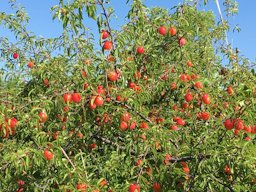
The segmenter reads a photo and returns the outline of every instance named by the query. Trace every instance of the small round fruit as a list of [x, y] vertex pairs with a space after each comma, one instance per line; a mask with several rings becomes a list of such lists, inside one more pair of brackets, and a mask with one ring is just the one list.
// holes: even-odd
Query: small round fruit
[[113, 45], [111, 41], [105, 41], [103, 45], [103, 49], [106, 50], [111, 50]]
[[225, 128], [228, 130], [230, 130], [234, 128], [234, 123], [231, 119], [227, 119], [224, 123]]
[[146, 122], [142, 122], [140, 125], [141, 130], [142, 129], [146, 129], [147, 131], [148, 127], [148, 124]]
[[181, 47], [185, 45], [186, 43], [186, 39], [184, 37], [180, 37], [182, 38], [179, 38], [179, 44]]
[[65, 93], [63, 96], [64, 101], [65, 103], [69, 103], [72, 102], [72, 95], [68, 93]]
[[233, 92], [234, 92], [232, 87], [230, 85], [229, 87], [228, 85], [227, 92], [229, 95], [233, 94]]
[[13, 53], [12, 57], [14, 58], [12, 59], [16, 59], [20, 56], [19, 55], [18, 53]]
[[32, 68], [36, 65], [34, 63], [30, 61], [27, 65], [28, 68]]
[[161, 26], [158, 30], [159, 34], [164, 35], [166, 35], [166, 31], [167, 32], [165, 27], [163, 26]]
[[172, 27], [171, 27], [169, 31], [171, 36], [172, 36], [176, 35], [177, 31], [176, 28]]
[[78, 190], [78, 191], [82, 192], [86, 192], [87, 186], [88, 185], [84, 183], [80, 183], [76, 185], [76, 187]]
[[10, 123], [11, 130], [12, 129], [16, 128], [15, 127], [18, 122], [19, 121], [15, 118], [11, 118]]
[[203, 84], [201, 82], [197, 82], [193, 85], [198, 89], [199, 89], [203, 88]]
[[102, 106], [104, 103], [104, 99], [100, 96], [96, 96], [95, 101], [94, 99], [94, 104], [97, 106]]
[[144, 47], [140, 46], [138, 47], [137, 48], [137, 53], [139, 54], [143, 54], [145, 50], [144, 51]]
[[102, 34], [102, 39], [104, 39], [108, 38], [109, 34], [106, 30], [102, 31], [102, 32], [101, 36]]
[[159, 183], [155, 182], [153, 185], [153, 191], [156, 192], [161, 192], [161, 187]]
[[130, 119], [130, 114], [127, 112], [126, 112], [122, 114], [121, 119], [123, 121], [128, 122]]
[[47, 158], [45, 159], [49, 161], [53, 159], [54, 155], [52, 152], [47, 149], [45, 149], [43, 153], [45, 158]]
[[127, 122], [123, 121], [121, 121], [120, 125], [119, 129], [120, 127], [120, 130], [125, 131], [128, 127], [128, 126]]
[[46, 113], [42, 112], [39, 113], [40, 120], [38, 120], [42, 123], [44, 123], [47, 119], [48, 118]]
[[193, 95], [191, 93], [187, 93], [184, 98], [185, 98], [186, 101], [189, 102], [193, 100]]
[[187, 65], [188, 67], [192, 67], [193, 65], [193, 63], [189, 60], [188, 62], [187, 60]]
[[140, 189], [139, 184], [138, 186], [135, 182], [134, 184], [131, 184], [129, 188], [129, 192], [140, 192]]
[[130, 126], [130, 130], [134, 130], [136, 127], [136, 122], [132, 121], [134, 122], [131, 122]]
[[118, 77], [118, 74], [114, 71], [110, 71], [109, 73], [108, 71], [108, 75], [107, 73], [108, 80], [113, 81], [111, 82], [117, 81]]
[[79, 103], [81, 100], [82, 99], [80, 93], [73, 93], [72, 96], [72, 101], [75, 103]]
[[210, 104], [211, 100], [210, 102], [210, 98], [208, 94], [204, 94], [202, 97], [202, 99], [203, 103], [207, 105]]
[[180, 119], [177, 119], [176, 123], [178, 124], [176, 125], [184, 126], [186, 124], [185, 120], [182, 119], [182, 118], [178, 118]]

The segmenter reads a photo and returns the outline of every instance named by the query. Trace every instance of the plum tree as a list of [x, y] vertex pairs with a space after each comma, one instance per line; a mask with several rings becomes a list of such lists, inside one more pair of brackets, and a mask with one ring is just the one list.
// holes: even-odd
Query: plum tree
[[[41, 38], [27, 30], [28, 17], [23, 7], [13, 6], [15, 14], [0, 13], [0, 24], [8, 29], [17, 37], [15, 43], [4, 37], [0, 39], [1, 61], [5, 64], [0, 74], [0, 191], [135, 191], [254, 191], [256, 182], [255, 136], [256, 132], [255, 107], [256, 99], [256, 77], [251, 65], [238, 51], [224, 44], [228, 27], [227, 22], [217, 22], [213, 13], [199, 10], [196, 5], [202, 1], [187, 1], [171, 10], [157, 7], [148, 9], [140, 0], [126, 1], [131, 6], [127, 16], [127, 22], [119, 29], [113, 29], [110, 20], [115, 12], [109, 1], [101, 0], [75, 0], [67, 2], [60, 0], [58, 5], [52, 7], [53, 19], [57, 19], [62, 23], [63, 33], [58, 38]], [[98, 35], [93, 36], [85, 26], [87, 19], [96, 20]], [[233, 1], [227, 0], [225, 6], [230, 13], [235, 10]], [[226, 58], [230, 63], [224, 67], [221, 58]]]

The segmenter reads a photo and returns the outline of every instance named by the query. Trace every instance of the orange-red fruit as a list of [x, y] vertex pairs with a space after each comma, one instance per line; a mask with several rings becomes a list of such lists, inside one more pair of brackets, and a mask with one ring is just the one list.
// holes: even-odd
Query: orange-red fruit
[[181, 47], [185, 45], [186, 43], [186, 39], [184, 37], [180, 37], [182, 38], [179, 38], [179, 44]]
[[178, 128], [176, 125], [172, 125], [171, 124], [170, 129], [175, 131], [179, 129]]
[[177, 119], [176, 124], [182, 126], [184, 126], [186, 124], [185, 120], [181, 119], [183, 118], [178, 118], [180, 119]]
[[132, 121], [134, 122], [131, 122], [130, 126], [130, 130], [134, 130], [136, 127], [136, 122]]
[[136, 163], [136, 165], [137, 167], [141, 165], [143, 161], [140, 159], [138, 159]]
[[27, 65], [29, 69], [30, 68], [33, 68], [34, 67], [34, 63], [30, 61]]
[[158, 30], [159, 34], [164, 35], [166, 35], [166, 31], [167, 32], [165, 27], [163, 26], [161, 26]]
[[228, 130], [230, 130], [234, 128], [234, 123], [231, 119], [227, 119], [224, 123], [225, 128]]
[[185, 100], [188, 102], [192, 101], [193, 99], [193, 95], [191, 93], [187, 93], [185, 96]]
[[144, 52], [144, 47], [140, 46], [138, 47], [137, 48], [137, 53], [139, 54], [143, 54]]
[[192, 67], [193, 65], [194, 64], [190, 61], [187, 61], [187, 65], [188, 67]]
[[108, 38], [109, 34], [105, 29], [103, 32], [102, 30], [102, 39], [104, 39]]
[[67, 93], [63, 95], [64, 102], [66, 103], [70, 103], [72, 100], [72, 95], [68, 93]]
[[148, 124], [146, 122], [142, 122], [140, 125], [141, 130], [142, 129], [146, 129], [147, 131], [148, 127]]
[[134, 184], [131, 184], [129, 188], [129, 192], [140, 192], [140, 189], [139, 184], [138, 186], [135, 182]]
[[11, 118], [10, 122], [10, 126], [13, 131], [15, 127], [18, 122], [19, 121], [15, 118]]
[[103, 45], [103, 49], [106, 50], [111, 50], [113, 45], [111, 41], [105, 41]]
[[43, 82], [46, 87], [49, 86], [49, 80], [47, 78], [43, 80]]
[[203, 88], [203, 84], [201, 82], [197, 82], [193, 85], [198, 89], [199, 89]]
[[153, 191], [156, 192], [161, 192], [161, 187], [159, 183], [155, 182], [153, 185]]
[[89, 108], [93, 110], [94, 109], [98, 106], [94, 103], [90, 102], [89, 103]]
[[120, 127], [120, 130], [125, 131], [128, 127], [128, 126], [127, 122], [123, 121], [121, 121], [120, 125], [119, 129]]
[[126, 112], [122, 114], [121, 119], [123, 121], [128, 122], [130, 119], [130, 114], [127, 112]]
[[207, 112], [201, 112], [199, 113], [198, 114], [198, 118], [206, 121], [210, 119], [210, 114]]
[[39, 113], [40, 120], [38, 120], [42, 123], [44, 123], [47, 119], [48, 118], [46, 113], [42, 112]]
[[87, 186], [87, 184], [83, 183], [79, 183], [81, 184], [77, 184], [76, 188], [81, 192], [86, 192]]
[[96, 96], [95, 101], [94, 99], [94, 104], [97, 106], [102, 106], [104, 103], [104, 99], [100, 96]]
[[228, 165], [225, 165], [224, 172], [229, 175], [231, 174], [231, 171]]
[[80, 94], [78, 93], [73, 93], [72, 96], [72, 101], [75, 103], [79, 103], [81, 100], [82, 99]]
[[208, 105], [209, 103], [210, 105], [211, 100], [210, 102], [210, 98], [208, 94], [204, 94], [202, 97], [202, 99], [203, 103]]
[[107, 179], [106, 181], [105, 179], [101, 181], [100, 184], [102, 187], [106, 186], [108, 184]]
[[47, 149], [45, 149], [43, 153], [45, 158], [47, 158], [45, 159], [49, 161], [53, 159], [54, 155], [52, 152]]
[[109, 80], [113, 82], [116, 81], [117, 81], [118, 77], [118, 75], [115, 71], [111, 71], [107, 73], [109, 74], [107, 75]]
[[176, 35], [177, 31], [176, 28], [172, 27], [171, 27], [169, 31], [171, 36], [172, 36]]
[[233, 92], [234, 92], [232, 87], [230, 85], [229, 87], [228, 85], [227, 92], [229, 95], [233, 94]]

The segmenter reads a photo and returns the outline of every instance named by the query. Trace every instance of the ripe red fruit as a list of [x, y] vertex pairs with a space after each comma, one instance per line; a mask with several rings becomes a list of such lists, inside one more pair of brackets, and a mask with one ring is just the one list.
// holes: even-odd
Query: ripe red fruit
[[234, 123], [235, 128], [238, 130], [242, 130], [244, 128], [243, 121], [241, 119], [237, 119], [233, 121]]
[[128, 122], [130, 119], [130, 114], [127, 112], [126, 112], [122, 114], [121, 119], [123, 121]]
[[115, 71], [111, 71], [109, 72], [108, 72], [107, 76], [109, 80], [113, 82], [117, 80], [118, 79], [118, 75]]
[[107, 179], [106, 181], [105, 179], [101, 181], [100, 184], [102, 187], [106, 186], [108, 184]]
[[186, 43], [186, 39], [184, 37], [180, 37], [182, 38], [179, 38], [179, 44], [181, 47], [185, 45]]
[[176, 125], [172, 125], [171, 124], [170, 129], [175, 131], [179, 129], [178, 128]]
[[234, 123], [231, 119], [227, 119], [224, 123], [225, 128], [228, 130], [230, 130], [234, 128]]
[[187, 109], [189, 106], [187, 102], [184, 102], [182, 105], [183, 110], [184, 109]]
[[102, 106], [104, 103], [104, 99], [100, 96], [96, 96], [95, 100], [94, 101], [95, 105], [98, 106]]
[[40, 120], [39, 121], [40, 123], [44, 123], [47, 119], [48, 118], [46, 113], [42, 112], [39, 113]]
[[177, 86], [176, 83], [172, 82], [171, 84], [171, 88], [172, 90], [176, 89]]
[[201, 112], [199, 113], [198, 114], [198, 118], [206, 121], [210, 119], [210, 114], [207, 112]]
[[161, 187], [159, 183], [155, 182], [153, 185], [153, 191], [156, 192], [161, 192]]
[[102, 31], [102, 32], [101, 36], [102, 34], [102, 39], [104, 39], [108, 38], [109, 34], [106, 30]]
[[140, 159], [138, 159], [136, 163], [136, 165], [137, 167], [141, 165], [143, 161]]
[[224, 172], [229, 175], [231, 175], [231, 171], [228, 165], [225, 165]]
[[158, 30], [159, 34], [164, 35], [166, 35], [166, 28], [163, 26], [161, 26]]
[[208, 94], [204, 94], [202, 97], [202, 99], [203, 103], [208, 105], [209, 103], [210, 105], [211, 100], [210, 102], [210, 98]]
[[201, 82], [197, 82], [193, 85], [198, 89], [199, 89], [203, 88], [203, 84]]
[[188, 76], [186, 74], [182, 74], [181, 73], [180, 78], [183, 82], [185, 82], [189, 81]]
[[12, 55], [14, 59], [16, 59], [20, 56], [19, 55], [18, 53], [13, 53], [13, 55]]
[[130, 81], [128, 83], [128, 87], [132, 89], [136, 87], [136, 84]]
[[105, 41], [103, 47], [103, 49], [107, 50], [111, 50], [113, 45], [111, 41]]
[[186, 162], [181, 162], [182, 168], [183, 166], [183, 170], [188, 176], [190, 172], [190, 170]]
[[68, 93], [65, 93], [63, 96], [64, 101], [65, 103], [69, 103], [72, 102], [72, 95]]
[[185, 120], [184, 120], [181, 118], [180, 118], [176, 121], [177, 125], [184, 126], [186, 124]]
[[146, 129], [147, 131], [148, 127], [148, 124], [146, 122], [142, 122], [140, 125], [141, 130], [142, 129]]
[[139, 54], [143, 54], [144, 52], [144, 47], [140, 46], [138, 47], [137, 48], [137, 53]]
[[119, 95], [117, 95], [116, 98], [117, 101], [122, 101], [124, 99]]
[[129, 192], [140, 192], [140, 189], [139, 185], [138, 185], [134, 183], [135, 184], [131, 184], [129, 188]]
[[19, 121], [15, 118], [11, 118], [10, 121], [10, 126], [13, 131], [14, 131], [14, 129], [16, 125], [18, 122]]
[[82, 99], [80, 93], [73, 93], [72, 96], [72, 101], [75, 103], [79, 103], [81, 100]]
[[33, 68], [34, 67], [34, 63], [30, 61], [27, 65], [28, 68]]
[[234, 92], [232, 87], [230, 85], [229, 87], [228, 85], [227, 92], [229, 95], [233, 94], [233, 92]]
[[53, 159], [54, 155], [52, 152], [47, 149], [45, 149], [43, 153], [45, 158], [47, 158], [45, 159], [49, 161]]
[[98, 85], [97, 89], [97, 93], [100, 94], [101, 94], [105, 95], [105, 91], [103, 87], [104, 86]]
[[120, 125], [119, 129], [120, 127], [120, 130], [125, 131], [128, 127], [128, 126], [127, 122], [123, 121], [121, 121]]
[[177, 31], [176, 28], [172, 27], [171, 27], [169, 31], [171, 35], [172, 36], [176, 35]]
[[192, 101], [193, 99], [193, 95], [191, 93], [187, 93], [185, 96], [185, 100], [188, 102]]
[[49, 86], [49, 80], [47, 78], [43, 80], [44, 85], [47, 87]]
[[18, 180], [18, 182], [17, 182], [19, 186], [22, 186], [26, 183], [22, 180]]
[[130, 130], [134, 130], [136, 127], [136, 122], [131, 122], [130, 126]]
[[83, 183], [79, 183], [81, 184], [77, 184], [76, 187], [79, 191], [84, 192], [86, 192], [87, 186], [87, 184]]
[[94, 109], [98, 106], [94, 103], [90, 102], [89, 103], [89, 108], [93, 110]]
[[187, 61], [187, 65], [188, 67], [192, 67], [193, 65], [194, 64], [190, 61]]

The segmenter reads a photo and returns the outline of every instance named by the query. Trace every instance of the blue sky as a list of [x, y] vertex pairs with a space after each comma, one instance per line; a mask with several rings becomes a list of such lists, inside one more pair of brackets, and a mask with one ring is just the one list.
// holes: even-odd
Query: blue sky
[[[256, 20], [256, 13], [255, 9], [256, 5], [256, 1], [254, 0], [252, 1], [238, 0], [239, 6], [239, 14], [231, 18], [230, 22], [234, 27], [237, 23], [242, 30], [238, 33], [228, 33], [229, 42], [232, 43], [232, 47], [238, 47], [242, 54], [248, 58], [252, 61], [255, 61], [256, 55], [256, 50], [254, 45], [256, 45], [256, 26], [254, 23]], [[57, 21], [52, 21], [52, 17], [50, 7], [57, 4], [58, 0], [17, 0], [17, 2], [21, 3], [26, 9], [31, 19], [30, 22], [29, 29], [33, 31], [38, 35], [41, 35], [45, 37], [56, 37], [60, 34], [62, 29], [61, 24]], [[125, 4], [126, 0], [111, 0], [112, 4], [116, 11], [117, 19], [112, 20], [112, 24], [116, 26], [120, 26], [125, 21], [125, 17], [128, 11], [129, 7]], [[146, 0], [145, 4], [149, 6], [158, 6], [168, 8], [170, 8], [179, 3], [183, 1], [180, 0]], [[0, 5], [0, 12], [4, 12], [11, 13], [11, 10], [9, 9], [8, 0], [1, 0]], [[202, 9], [208, 10], [211, 9], [217, 14], [216, 4], [215, 6], [214, 0], [208, 0], [213, 3], [210, 3], [207, 7]], [[0, 27], [0, 36], [10, 36], [9, 31]], [[95, 26], [92, 20], [86, 23], [91, 29]], [[223, 0], [219, 0], [221, 5]], [[219, 15], [216, 16], [219, 18]]]

